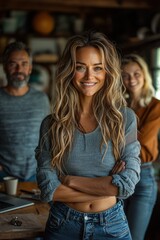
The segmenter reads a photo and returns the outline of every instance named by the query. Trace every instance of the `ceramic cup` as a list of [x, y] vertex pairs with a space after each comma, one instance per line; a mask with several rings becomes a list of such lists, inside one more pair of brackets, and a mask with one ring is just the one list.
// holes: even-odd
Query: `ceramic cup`
[[3, 178], [4, 182], [5, 190], [7, 194], [12, 195], [16, 195], [17, 191], [18, 183], [18, 179], [14, 177], [10, 176], [5, 177]]

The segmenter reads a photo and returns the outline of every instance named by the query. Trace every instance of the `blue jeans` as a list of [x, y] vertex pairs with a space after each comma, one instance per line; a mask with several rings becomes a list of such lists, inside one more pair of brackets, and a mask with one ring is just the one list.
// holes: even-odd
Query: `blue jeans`
[[134, 194], [126, 200], [125, 201], [125, 210], [129, 225], [131, 233], [133, 240], [144, 240], [145, 235], [151, 216], [156, 200], [157, 196], [157, 184], [155, 180], [154, 174], [154, 170], [151, 163], [141, 168], [141, 174], [140, 176], [141, 178], [139, 182], [136, 186]]
[[70, 239], [79, 240], [92, 240], [90, 239], [99, 240], [113, 240], [111, 239], [120, 240], [132, 240], [129, 229], [128, 224], [123, 208], [122, 201], [119, 202], [109, 209], [105, 211], [97, 213], [85, 213], [77, 211], [73, 209], [62, 203], [58, 202], [54, 203], [51, 208], [45, 231], [45, 240], [72, 240]]

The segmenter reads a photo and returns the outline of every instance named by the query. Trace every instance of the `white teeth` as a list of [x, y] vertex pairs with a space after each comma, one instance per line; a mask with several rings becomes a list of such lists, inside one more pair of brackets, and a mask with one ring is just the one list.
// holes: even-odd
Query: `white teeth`
[[96, 84], [94, 83], [82, 83], [82, 84], [88, 86], [92, 86]]

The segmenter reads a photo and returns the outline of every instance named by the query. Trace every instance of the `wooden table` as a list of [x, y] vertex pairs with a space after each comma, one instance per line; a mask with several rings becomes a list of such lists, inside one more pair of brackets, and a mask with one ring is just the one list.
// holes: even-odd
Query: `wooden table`
[[[16, 227], [10, 224], [9, 225], [9, 230], [5, 231], [3, 227], [3, 219], [0, 223], [0, 239], [21, 239], [23, 240], [27, 238], [42, 237], [44, 236], [44, 230], [49, 211], [50, 206], [46, 203], [41, 203], [43, 202], [36, 200], [32, 200], [36, 203], [34, 205], [27, 207], [26, 207], [12, 211], [0, 214], [1, 219], [9, 217], [12, 217], [8, 215], [15, 215], [20, 216], [22, 215], [24, 220], [26, 217], [26, 222], [28, 218], [28, 216], [32, 217], [32, 216], [36, 219], [35, 224], [30, 227], [29, 229], [23, 228], [23, 223], [22, 221], [22, 226]], [[30, 182], [20, 182], [18, 185], [18, 190], [17, 195], [20, 195], [20, 189], [28, 190], [37, 189], [37, 187], [36, 183]], [[0, 183], [0, 191], [2, 192], [4, 191], [4, 187], [3, 183]]]

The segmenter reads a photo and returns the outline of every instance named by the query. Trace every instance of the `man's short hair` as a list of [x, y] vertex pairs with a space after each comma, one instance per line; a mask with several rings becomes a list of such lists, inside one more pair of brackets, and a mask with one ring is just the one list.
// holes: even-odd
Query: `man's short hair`
[[26, 51], [32, 62], [32, 56], [30, 48], [25, 45], [25, 43], [17, 41], [14, 42], [12, 42], [7, 45], [3, 52], [2, 57], [2, 61], [3, 65], [7, 65], [6, 64], [8, 61], [8, 59], [11, 53], [15, 51], [22, 51], [22, 50]]

